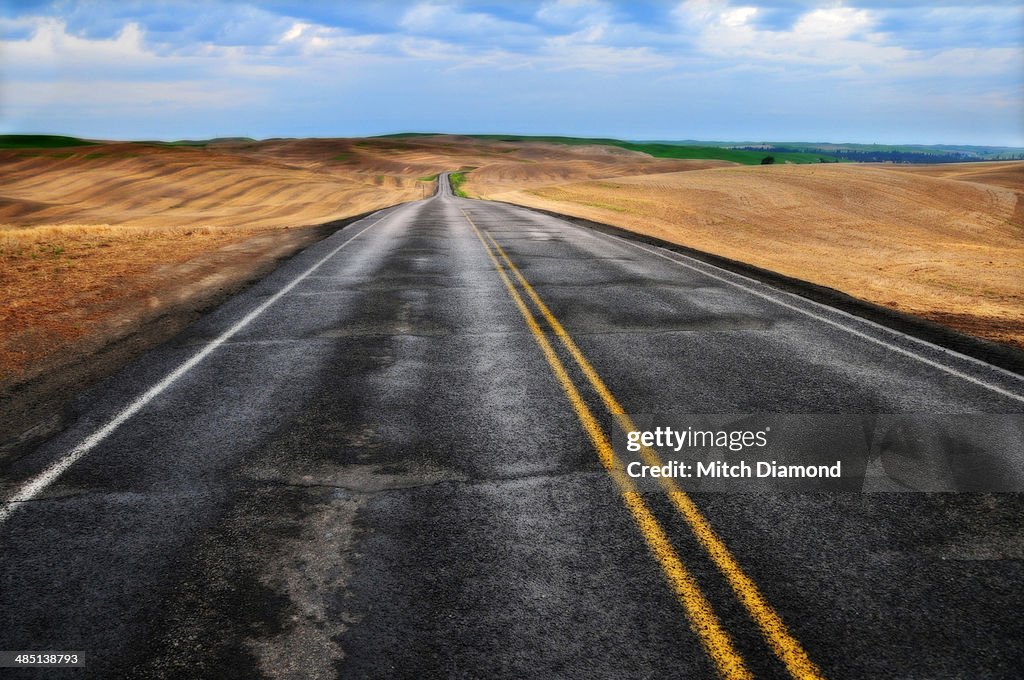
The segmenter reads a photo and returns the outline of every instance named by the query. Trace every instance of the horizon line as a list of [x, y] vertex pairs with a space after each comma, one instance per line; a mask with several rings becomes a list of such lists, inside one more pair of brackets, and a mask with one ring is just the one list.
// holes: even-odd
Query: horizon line
[[1024, 151], [1024, 146], [1012, 146], [1004, 144], [969, 144], [950, 142], [878, 142], [783, 140], [672, 138], [668, 137], [650, 138], [633, 138], [552, 133], [484, 132], [451, 132], [403, 130], [370, 135], [313, 136], [296, 136], [288, 135], [264, 137], [223, 134], [206, 137], [144, 138], [124, 139], [82, 136], [74, 134], [51, 132], [0, 132], [0, 136], [43, 136], [75, 138], [86, 141], [135, 143], [156, 142], [160, 143], [195, 142], [238, 139], [259, 142], [279, 140], [322, 139], [370, 139], [406, 135], [427, 136], [482, 137], [504, 136], [530, 138], [558, 138], [592, 140], [596, 142], [605, 140], [622, 142], [655, 144], [659, 143], [696, 145], [705, 144], [783, 145], [788, 144], [809, 144], [827, 146], [845, 146], [947, 147], [989, 149], [1003, 149], [1015, 151]]

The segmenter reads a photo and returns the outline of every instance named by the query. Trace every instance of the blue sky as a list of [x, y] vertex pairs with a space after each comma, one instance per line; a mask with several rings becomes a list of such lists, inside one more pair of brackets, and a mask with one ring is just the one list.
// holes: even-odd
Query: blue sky
[[557, 0], [501, 2], [298, 2], [294, 1], [8, 2], [0, 10], [0, 132], [55, 132], [116, 139], [168, 139], [222, 136], [359, 136], [401, 131], [493, 132], [672, 139], [990, 144], [1024, 146], [1024, 2], [1014, 1], [947, 2], [679, 0], [675, 2], [619, 2], [600, 0]]

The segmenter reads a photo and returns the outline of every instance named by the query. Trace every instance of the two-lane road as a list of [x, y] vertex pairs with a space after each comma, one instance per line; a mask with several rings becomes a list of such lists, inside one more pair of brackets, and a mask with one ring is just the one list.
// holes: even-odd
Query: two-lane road
[[673, 494], [638, 489], [616, 470], [607, 442], [615, 412], [772, 413], [1018, 413], [1024, 410], [1024, 380], [673, 253], [580, 228], [522, 208], [454, 197], [443, 176], [437, 196], [371, 215], [312, 247], [166, 344], [77, 398], [74, 424], [27, 456], [0, 462], [0, 650], [78, 650], [86, 655], [84, 669], [0, 672], [5, 677], [143, 678], [368, 677], [699, 677], [971, 678], [1018, 677], [1024, 664], [1022, 500], [1018, 494]]

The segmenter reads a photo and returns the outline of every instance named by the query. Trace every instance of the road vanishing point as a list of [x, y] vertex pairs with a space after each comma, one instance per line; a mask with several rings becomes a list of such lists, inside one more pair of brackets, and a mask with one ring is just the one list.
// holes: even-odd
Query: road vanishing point
[[1020, 542], [1021, 494], [685, 493], [672, 483], [641, 488], [624, 473], [609, 443], [613, 426], [638, 413], [1019, 413], [1024, 405], [1021, 377], [657, 246], [609, 235], [519, 207], [456, 197], [442, 174], [435, 196], [374, 213], [310, 247], [164, 344], [74, 399], [69, 427], [0, 468], [0, 650], [76, 650], [85, 658], [81, 669], [0, 669], [5, 678], [1011, 678], [1024, 669], [1024, 546]]

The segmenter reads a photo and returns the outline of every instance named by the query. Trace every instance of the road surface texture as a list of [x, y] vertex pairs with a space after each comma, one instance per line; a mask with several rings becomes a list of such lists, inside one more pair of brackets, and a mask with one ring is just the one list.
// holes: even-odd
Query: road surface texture
[[1024, 382], [1012, 375], [670, 252], [605, 235], [524, 209], [454, 197], [443, 178], [437, 196], [375, 213], [313, 246], [167, 343], [77, 398], [73, 424], [38, 448], [0, 465], [0, 650], [81, 651], [83, 669], [0, 669], [3, 678], [786, 678], [1010, 678], [1024, 673], [1024, 583], [1021, 494], [672, 494], [634, 488], [610, 466], [607, 444], [613, 412], [798, 413], [1019, 413], [1024, 407]]

